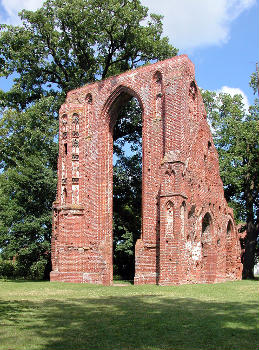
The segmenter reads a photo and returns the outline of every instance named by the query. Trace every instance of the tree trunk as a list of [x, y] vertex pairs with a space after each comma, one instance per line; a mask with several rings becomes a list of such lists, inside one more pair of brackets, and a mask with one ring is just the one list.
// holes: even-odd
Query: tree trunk
[[248, 171], [246, 178], [246, 187], [244, 193], [246, 205], [247, 215], [247, 231], [245, 248], [245, 252], [243, 258], [243, 266], [242, 279], [254, 279], [254, 273], [255, 257], [256, 249], [257, 233], [258, 235], [256, 222], [254, 215], [254, 202], [253, 198], [252, 191], [254, 187], [254, 183], [250, 176], [250, 174]]
[[243, 258], [243, 267], [242, 278], [245, 279], [254, 279], [254, 271], [255, 259], [256, 243], [257, 233], [255, 227], [255, 226], [252, 222], [248, 222], [250, 223], [247, 223], [247, 234], [246, 239], [245, 252]]

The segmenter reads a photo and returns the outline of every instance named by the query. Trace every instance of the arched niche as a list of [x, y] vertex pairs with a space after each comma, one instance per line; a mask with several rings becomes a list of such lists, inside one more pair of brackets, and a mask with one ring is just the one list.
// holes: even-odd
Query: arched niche
[[79, 115], [77, 113], [73, 113], [72, 118], [72, 137], [79, 137]]
[[202, 221], [202, 233], [201, 238], [202, 236], [202, 241], [209, 241], [210, 239], [212, 223], [212, 219], [210, 213], [206, 213], [203, 218]]
[[63, 135], [64, 138], [64, 133], [67, 133], [67, 130], [68, 118], [67, 114], [63, 114], [61, 117], [61, 128]]
[[198, 102], [197, 96], [198, 94], [197, 87], [194, 81], [193, 80], [190, 84], [189, 89], [188, 96], [189, 114], [189, 118], [190, 116], [191, 120], [195, 120], [196, 119], [197, 109], [197, 100]]
[[184, 237], [185, 235], [185, 223], [186, 219], [185, 221], [186, 211], [186, 203], [187, 202], [183, 201], [180, 208], [181, 224], [181, 236]]
[[153, 76], [153, 78], [154, 82], [158, 84], [162, 84], [162, 73], [160, 71], [156, 71]]
[[226, 231], [226, 273], [227, 277], [231, 277], [235, 272], [235, 257], [234, 242], [233, 238], [234, 234], [234, 227], [233, 223], [231, 219], [229, 219], [227, 224]]
[[163, 114], [163, 83], [162, 74], [160, 71], [156, 71], [154, 75], [153, 74], [154, 88], [153, 86], [154, 94], [154, 117], [157, 119], [161, 119]]
[[90, 94], [89, 92], [86, 96], [85, 101], [86, 99], [87, 104], [92, 104], [93, 100], [91, 92]]
[[209, 283], [213, 283], [215, 281], [216, 275], [216, 258], [217, 260], [216, 253], [214, 247], [214, 241], [213, 222], [211, 214], [208, 212], [203, 216], [202, 221], [201, 243], [202, 251], [202, 270], [205, 282]]
[[227, 238], [230, 238], [232, 235], [234, 231], [234, 226], [232, 220], [229, 219], [227, 226]]
[[66, 205], [67, 203], [67, 190], [65, 186], [62, 186], [61, 199], [61, 203], [62, 205]]
[[189, 93], [189, 95], [194, 101], [197, 95], [197, 87], [194, 81], [193, 80], [190, 84]]
[[162, 168], [163, 178], [162, 176], [161, 192], [164, 194], [171, 194], [174, 192], [175, 178], [175, 172], [170, 163], [165, 163]]
[[166, 222], [165, 220], [166, 226], [166, 234], [173, 234], [174, 230], [174, 203], [170, 200], [166, 203], [165, 208], [165, 216]]

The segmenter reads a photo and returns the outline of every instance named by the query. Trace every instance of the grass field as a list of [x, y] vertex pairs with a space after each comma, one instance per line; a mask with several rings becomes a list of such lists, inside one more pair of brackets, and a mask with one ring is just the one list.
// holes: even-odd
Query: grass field
[[38, 282], [11, 282], [1, 281], [0, 286], [0, 350], [54, 350], [58, 349], [67, 350], [127, 350], [160, 350], [164, 349], [173, 350], [259, 350], [259, 281], [242, 281], [211, 285], [189, 285], [170, 287], [148, 286], [116, 286], [106, 287], [93, 285]]

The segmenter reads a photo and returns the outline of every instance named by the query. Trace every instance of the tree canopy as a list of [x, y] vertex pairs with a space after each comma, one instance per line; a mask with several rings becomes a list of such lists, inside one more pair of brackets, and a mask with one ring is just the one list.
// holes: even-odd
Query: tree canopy
[[[256, 261], [256, 245], [258, 244], [259, 230], [259, 104], [257, 99], [247, 112], [245, 108], [241, 94], [232, 97], [228, 94], [216, 94], [215, 92], [203, 91], [203, 96], [209, 119], [212, 127], [214, 142], [219, 155], [220, 169], [220, 173], [224, 184], [225, 196], [228, 202], [233, 209], [237, 222], [242, 223], [247, 232], [244, 246], [245, 250], [243, 258], [243, 278], [253, 278], [253, 268]], [[251, 79], [253, 85], [255, 80]]]
[[21, 268], [19, 273], [25, 276], [36, 277], [34, 269], [37, 265], [41, 270], [41, 277], [44, 273], [44, 269], [49, 260], [50, 249], [49, 245], [51, 232], [51, 211], [52, 203], [55, 199], [56, 186], [57, 146], [56, 138], [58, 125], [53, 116], [55, 112], [55, 100], [50, 97], [38, 101], [25, 111], [21, 112], [7, 109], [0, 120], [0, 149], [1, 161], [0, 165], [2, 170], [0, 174], [0, 245], [3, 257], [7, 259], [14, 257], [18, 259]]
[[15, 27], [2, 24], [2, 32], [0, 38], [0, 64], [1, 76], [7, 77], [14, 74], [14, 86], [6, 93], [1, 92], [0, 98], [3, 105], [24, 108], [31, 102], [47, 95], [65, 94], [70, 90], [91, 82], [134, 68], [154, 60], [160, 60], [176, 55], [178, 51], [168, 43], [168, 38], [162, 36], [162, 17], [154, 14], [148, 14], [148, 8], [141, 5], [140, 0], [46, 0], [41, 8], [36, 11], [23, 10], [20, 14], [24, 25]]

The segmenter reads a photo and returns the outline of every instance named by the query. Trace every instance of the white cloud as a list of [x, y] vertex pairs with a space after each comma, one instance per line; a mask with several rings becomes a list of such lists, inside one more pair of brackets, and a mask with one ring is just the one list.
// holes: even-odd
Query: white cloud
[[0, 15], [1, 23], [11, 24], [16, 25], [20, 24], [20, 20], [18, 16], [18, 12], [19, 12], [23, 9], [31, 10], [35, 10], [40, 7], [43, 3], [44, 0], [0, 0], [1, 5], [5, 11], [6, 13], [5, 15], [1, 14]]
[[233, 97], [234, 95], [238, 95], [238, 94], [242, 96], [243, 98], [244, 107], [247, 113], [250, 105], [247, 97], [243, 91], [239, 88], [232, 88], [227, 86], [223, 86], [220, 90], [217, 91], [217, 93], [226, 93], [232, 96]]
[[[142, 4], [148, 6], [151, 11], [164, 15], [164, 34], [169, 36], [171, 42], [175, 47], [179, 48], [183, 51], [187, 52], [197, 47], [223, 44], [227, 42], [230, 36], [230, 30], [231, 22], [237, 18], [242, 12], [256, 4], [256, 0], [158, 0], [141, 0]], [[21, 24], [17, 13], [23, 9], [35, 10], [42, 5], [43, 0], [0, 0], [1, 5], [5, 11], [5, 17], [0, 12], [0, 17], [1, 23], [16, 24]]]
[[155, 13], [164, 14], [164, 34], [168, 36], [172, 44], [183, 51], [188, 51], [198, 47], [213, 45], [218, 45], [226, 43], [229, 39], [231, 22], [237, 18], [242, 12], [250, 8], [256, 4], [256, 0], [158, 0], [142, 0], [142, 3]]

